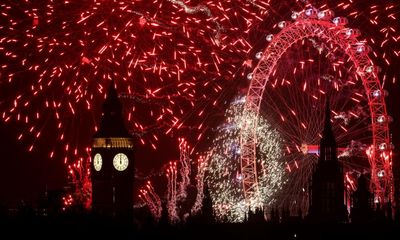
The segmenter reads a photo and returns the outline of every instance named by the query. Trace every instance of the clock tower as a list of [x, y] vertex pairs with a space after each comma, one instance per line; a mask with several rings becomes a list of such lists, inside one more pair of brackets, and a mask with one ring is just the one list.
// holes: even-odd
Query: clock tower
[[133, 193], [134, 171], [134, 159], [133, 138], [126, 128], [124, 122], [122, 115], [122, 105], [118, 98], [118, 94], [112, 81], [107, 94], [107, 98], [103, 104], [103, 111], [101, 119], [100, 127], [93, 137], [92, 148], [91, 178], [92, 182], [92, 207], [94, 213], [102, 216], [111, 217], [117, 220], [131, 221], [133, 217]]

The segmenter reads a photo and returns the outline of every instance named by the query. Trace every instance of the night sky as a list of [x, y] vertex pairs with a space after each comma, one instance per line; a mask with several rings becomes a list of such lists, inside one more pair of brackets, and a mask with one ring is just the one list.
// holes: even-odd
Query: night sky
[[[63, 146], [59, 146], [54, 141], [54, 137], [57, 133], [55, 126], [44, 128], [41, 133], [41, 139], [32, 152], [27, 152], [34, 139], [30, 136], [21, 141], [17, 141], [18, 136], [25, 127], [21, 122], [10, 121], [6, 123], [0, 117], [0, 206], [14, 206], [23, 199], [34, 204], [45, 189], [54, 190], [61, 189], [67, 185], [68, 179], [67, 168], [63, 161]], [[136, 164], [143, 174], [148, 174], [153, 169], [158, 169], [165, 163], [179, 158], [179, 152], [177, 148], [177, 139], [163, 135], [162, 131], [158, 131], [160, 139], [157, 143], [157, 151], [148, 144], [143, 145], [136, 137]], [[400, 69], [400, 57], [391, 62], [390, 68], [384, 68], [384, 72], [391, 76], [396, 76], [397, 82], [394, 83], [390, 80], [386, 81], [385, 89], [390, 93], [386, 100], [388, 114], [392, 116], [394, 120], [390, 125], [393, 142], [395, 146], [394, 155], [394, 161], [400, 161], [399, 155], [400, 151]], [[85, 123], [76, 127], [78, 134], [72, 134], [74, 139], [89, 139], [94, 132], [93, 122], [99, 122], [101, 98], [99, 96], [93, 109], [94, 113], [79, 115]], [[23, 84], [25, 78], [32, 77], [28, 74], [21, 74], [15, 85], [11, 86], [0, 84], [0, 105], [12, 95], [14, 98], [15, 94], [12, 89], [19, 84]], [[137, 116], [141, 122], [152, 121], [147, 119], [149, 106], [144, 104], [138, 111]], [[208, 111], [210, 105], [205, 105], [197, 108], [192, 112], [203, 110]], [[198, 70], [193, 70], [192, 74], [199, 74], [198, 79], [206, 78]], [[391, 44], [385, 46], [386, 49], [394, 48], [399, 49], [398, 45]], [[57, 157], [50, 159], [49, 154], [53, 149], [56, 153]], [[239, 87], [235, 84], [228, 84], [230, 90]], [[143, 91], [142, 82], [134, 90]], [[7, 81], [6, 77], [0, 73], [0, 81]], [[3, 58], [0, 63], [10, 63], [8, 59]], [[100, 80], [106, 88], [109, 81]], [[188, 111], [190, 104], [181, 107]], [[223, 105], [221, 102], [219, 112], [223, 112]], [[143, 76], [135, 72], [142, 81]], [[36, 110], [40, 104], [34, 102]], [[5, 31], [0, 31], [0, 40], [2, 36]], [[209, 43], [199, 41], [198, 45]], [[196, 118], [197, 112], [191, 116], [191, 118]], [[139, 35], [144, 33], [139, 31], [134, 33]], [[209, 98], [221, 98], [214, 95]], [[226, 92], [221, 92], [222, 99]], [[288, 7], [282, 5], [280, 10]], [[275, 17], [273, 21], [276, 22], [279, 17]], [[201, 92], [194, 95], [202, 96]], [[68, 130], [74, 129], [73, 124]], [[153, 91], [158, 86], [152, 86]], [[204, 91], [211, 92], [211, 88]], [[383, 61], [377, 64], [384, 65]], [[229, 96], [225, 100], [229, 102]], [[203, 144], [208, 145], [206, 140]], [[2, 17], [0, 24], [4, 21]], [[152, 47], [146, 50], [151, 51]], [[50, 94], [55, 94], [49, 90]], [[232, 91], [229, 95], [233, 96]], [[239, 59], [243, 60], [241, 55]], [[88, 91], [97, 91], [92, 89]]]

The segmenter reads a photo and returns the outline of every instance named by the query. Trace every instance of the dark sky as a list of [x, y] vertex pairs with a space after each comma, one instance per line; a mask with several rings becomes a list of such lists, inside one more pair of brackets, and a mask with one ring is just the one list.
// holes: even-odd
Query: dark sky
[[55, 159], [49, 160], [46, 155], [38, 151], [27, 153], [25, 143], [18, 142], [15, 130], [13, 124], [5, 124], [0, 121], [0, 160], [1, 164], [0, 171], [0, 190], [1, 200], [0, 204], [5, 205], [14, 205], [18, 200], [23, 199], [30, 201], [35, 201], [38, 197], [40, 193], [45, 191], [47, 183], [48, 189], [54, 189], [62, 187], [65, 183], [67, 174], [63, 162]]

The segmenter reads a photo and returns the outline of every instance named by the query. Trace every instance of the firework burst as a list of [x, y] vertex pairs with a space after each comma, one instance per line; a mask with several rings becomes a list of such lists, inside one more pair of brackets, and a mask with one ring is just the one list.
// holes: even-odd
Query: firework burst
[[[235, 222], [244, 220], [245, 216], [249, 209], [243, 195], [242, 182], [242, 177], [240, 171], [240, 144], [239, 135], [241, 127], [247, 119], [255, 116], [242, 116], [242, 112], [244, 105], [244, 98], [241, 97], [234, 100], [225, 115], [226, 119], [224, 123], [218, 127], [215, 133], [215, 137], [211, 146], [209, 163], [206, 175], [206, 180], [210, 189], [214, 207], [218, 220], [225, 220]], [[257, 134], [259, 138], [257, 147], [259, 187], [257, 196], [253, 201], [252, 206], [262, 206], [266, 207], [270, 206], [275, 202], [277, 195], [284, 184], [286, 180], [284, 165], [280, 160], [282, 156], [282, 139], [277, 131], [264, 119], [260, 119], [257, 129]]]

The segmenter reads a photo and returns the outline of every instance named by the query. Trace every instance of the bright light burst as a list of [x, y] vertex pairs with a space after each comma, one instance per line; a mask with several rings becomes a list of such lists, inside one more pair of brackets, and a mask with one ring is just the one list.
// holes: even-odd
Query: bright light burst
[[[218, 219], [223, 221], [225, 220], [234, 222], [243, 221], [246, 214], [249, 210], [243, 196], [242, 179], [240, 172], [240, 146], [239, 133], [244, 121], [255, 116], [242, 116], [242, 112], [244, 104], [244, 98], [242, 97], [234, 100], [225, 114], [226, 120], [215, 132], [215, 137], [211, 146], [208, 172], [206, 175], [206, 180], [210, 189], [214, 207]], [[259, 169], [258, 173], [259, 187], [259, 194], [250, 206], [270, 206], [275, 202], [277, 195], [283, 186], [286, 180], [284, 164], [281, 160], [282, 156], [282, 146], [283, 140], [278, 131], [273, 128], [265, 119], [260, 119], [257, 132], [259, 139], [257, 146], [258, 155], [257, 162]]]

